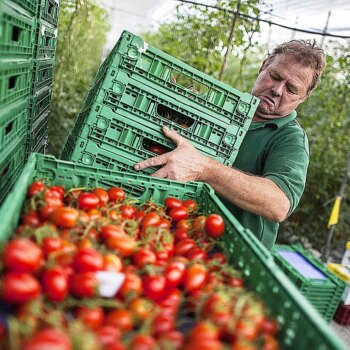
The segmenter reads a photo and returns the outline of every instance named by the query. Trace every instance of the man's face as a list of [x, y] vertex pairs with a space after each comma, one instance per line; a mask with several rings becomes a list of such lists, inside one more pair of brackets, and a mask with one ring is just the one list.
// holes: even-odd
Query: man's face
[[292, 112], [295, 108], [307, 98], [308, 89], [312, 82], [313, 73], [313, 69], [309, 67], [305, 67], [298, 63], [291, 55], [280, 54], [272, 58], [271, 62], [267, 63], [260, 68], [258, 76], [252, 90], [252, 94], [261, 100], [254, 117], [254, 121], [263, 121], [280, 118], [285, 116]]

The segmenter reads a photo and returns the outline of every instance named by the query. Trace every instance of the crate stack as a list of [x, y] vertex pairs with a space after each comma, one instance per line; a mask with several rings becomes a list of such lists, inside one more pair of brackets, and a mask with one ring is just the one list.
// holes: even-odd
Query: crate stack
[[48, 140], [48, 129], [50, 105], [52, 91], [53, 73], [55, 62], [55, 54], [57, 43], [57, 27], [59, 7], [59, 0], [41, 0], [39, 5], [35, 31], [36, 38], [33, 59], [32, 90], [29, 107], [29, 112], [28, 135], [26, 142], [26, 152], [27, 156], [32, 152], [44, 153]]
[[26, 143], [27, 129], [29, 121], [29, 107], [32, 84], [33, 59], [35, 46], [35, 30], [38, 7], [36, 0], [18, 1], [3, 0], [0, 4], [0, 201], [4, 198], [6, 194], [19, 175], [25, 163], [26, 153]]
[[330, 322], [337, 308], [345, 288], [345, 283], [331, 272], [327, 268], [324, 263], [297, 243], [296, 245], [275, 245], [272, 252], [276, 262], [297, 287], [300, 291], [309, 301], [328, 323]]
[[[187, 139], [203, 153], [227, 165], [232, 165], [258, 105], [258, 99], [250, 94], [241, 92], [197, 70], [169, 55], [147, 44], [139, 37], [124, 31], [118, 42], [97, 73], [92, 87], [84, 102], [73, 129], [69, 135], [62, 153], [62, 158], [86, 165], [106, 168], [112, 170], [133, 172], [134, 163], [156, 155], [153, 147], [160, 147], [164, 150], [168, 151], [176, 147], [162, 132], [162, 126], [166, 125]], [[154, 167], [143, 170], [144, 175], [154, 173]]]
[[54, 65], [54, 57], [57, 40], [57, 34], [58, 0], [2, 0], [0, 4], [0, 203], [19, 175], [31, 151], [43, 152], [47, 141], [48, 108], [49, 110], [52, 85], [52, 73]]

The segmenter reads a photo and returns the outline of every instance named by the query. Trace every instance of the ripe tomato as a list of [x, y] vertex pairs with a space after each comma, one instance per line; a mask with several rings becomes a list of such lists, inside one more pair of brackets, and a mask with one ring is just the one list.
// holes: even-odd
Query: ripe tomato
[[163, 296], [165, 291], [166, 284], [166, 280], [164, 276], [160, 275], [145, 275], [142, 280], [144, 293], [148, 298], [154, 301], [160, 300]]
[[160, 145], [152, 145], [149, 150], [154, 153], [158, 155], [163, 155], [161, 154], [167, 153], [167, 149], [164, 147]]
[[92, 191], [92, 193], [93, 193], [99, 198], [99, 202], [100, 206], [105, 206], [109, 201], [109, 196], [107, 191], [102, 188], [97, 188]]
[[64, 300], [68, 294], [69, 287], [68, 283], [68, 279], [66, 271], [61, 266], [57, 266], [44, 271], [42, 278], [42, 285], [44, 292], [48, 298], [48, 299], [52, 301], [59, 302]]
[[77, 200], [78, 208], [84, 210], [88, 211], [94, 209], [98, 207], [100, 203], [99, 197], [96, 194], [88, 192], [85, 192], [80, 194]]
[[60, 226], [66, 228], [72, 228], [76, 226], [78, 221], [79, 216], [79, 212], [76, 209], [68, 207], [61, 207], [56, 209], [52, 212], [51, 213], [49, 217], [52, 222], [58, 226]]
[[211, 261], [215, 261], [220, 264], [226, 264], [227, 262], [226, 256], [222, 253], [221, 252], [217, 252], [213, 254], [212, 254], [209, 259]]
[[119, 342], [120, 338], [121, 335], [119, 330], [113, 326], [105, 325], [104, 325], [98, 329], [96, 333], [98, 340], [99, 343], [107, 349], [107, 346], [111, 344], [115, 344], [115, 343]]
[[194, 240], [190, 238], [186, 238], [177, 242], [174, 247], [175, 253], [175, 255], [181, 256], [185, 256], [192, 248], [196, 247], [196, 244]]
[[134, 273], [130, 272], [125, 272], [125, 279], [118, 293], [118, 295], [123, 296], [121, 297], [125, 298], [132, 293], [135, 297], [141, 295], [143, 290], [142, 287], [142, 281], [140, 277]]
[[207, 256], [207, 254], [204, 250], [197, 247], [194, 247], [187, 252], [186, 257], [193, 261], [194, 260], [206, 260]]
[[168, 214], [173, 221], [177, 222], [183, 219], [187, 219], [189, 215], [188, 209], [186, 207], [182, 206], [178, 207], [177, 207], [170, 210]]
[[5, 266], [9, 271], [16, 272], [33, 272], [39, 269], [42, 264], [43, 260], [43, 256], [42, 251], [38, 245], [28, 239], [24, 238], [20, 238], [10, 241], [5, 247], [3, 259]]
[[97, 281], [95, 277], [95, 273], [91, 272], [83, 272], [81, 273], [76, 273], [71, 276], [70, 290], [73, 295], [79, 298], [88, 298], [93, 296], [96, 294], [96, 290], [98, 282]]
[[112, 224], [109, 224], [105, 225], [100, 228], [102, 235], [102, 237], [106, 240], [110, 237], [119, 237], [122, 235], [126, 235], [126, 233], [123, 228], [119, 225]]
[[105, 324], [108, 325], [113, 326], [122, 331], [122, 332], [126, 332], [132, 330], [133, 328], [133, 324], [131, 312], [128, 310], [122, 309], [118, 309], [120, 310], [114, 310], [108, 313], [105, 319]]
[[185, 272], [185, 268], [186, 268], [184, 263], [179, 261], [173, 261], [167, 265], [165, 270], [164, 275], [166, 279], [167, 286], [170, 287], [176, 287], [180, 285], [184, 277]]
[[192, 265], [186, 270], [183, 283], [185, 291], [190, 292], [200, 289], [204, 286], [207, 280], [208, 276], [208, 272], [205, 266], [201, 264], [197, 263], [196, 263]]
[[180, 199], [173, 197], [167, 197], [164, 201], [165, 207], [166, 205], [167, 210], [172, 210], [170, 209], [181, 207], [182, 205], [182, 201]]
[[117, 202], [121, 201], [125, 199], [125, 192], [123, 189], [116, 187], [112, 187], [108, 189], [109, 201], [113, 202]]
[[97, 306], [92, 308], [86, 307], [82, 306], [84, 307], [79, 307], [76, 311], [76, 317], [83, 322], [84, 325], [90, 328], [95, 330], [99, 328], [102, 326], [104, 319], [104, 313], [102, 308]]
[[163, 313], [169, 313], [173, 315], [176, 315], [182, 299], [182, 294], [180, 290], [176, 288], [171, 288], [166, 290], [165, 295], [162, 300], [158, 303], [159, 307], [161, 308]]
[[21, 350], [41, 350], [45, 349], [64, 350], [72, 350], [73, 348], [72, 344], [68, 336], [59, 329], [50, 328], [46, 328], [46, 329], [39, 331], [32, 336], [21, 348]]
[[213, 238], [217, 238], [222, 236], [225, 230], [225, 226], [224, 221], [220, 215], [216, 214], [209, 214], [205, 222], [205, 231], [209, 236]]
[[134, 216], [137, 210], [134, 206], [130, 205], [121, 205], [119, 209], [123, 218], [126, 219], [132, 219]]
[[116, 237], [109, 237], [107, 240], [106, 244], [108, 248], [114, 250], [124, 257], [132, 255], [136, 247], [136, 243], [135, 239], [126, 235], [122, 236]]
[[57, 237], [53, 237], [47, 236], [48, 237], [44, 237], [42, 241], [42, 249], [45, 257], [46, 257], [52, 252], [60, 250], [63, 246], [63, 242], [61, 238]]
[[155, 338], [149, 335], [137, 334], [132, 338], [130, 345], [130, 350], [151, 350], [155, 349], [157, 343], [156, 342]]
[[95, 272], [101, 270], [102, 270], [103, 264], [103, 259], [102, 255], [95, 250], [90, 248], [85, 248], [78, 250], [78, 251], [75, 256], [73, 264], [74, 269], [78, 272]]
[[152, 329], [152, 333], [158, 337], [159, 335], [168, 333], [169, 332], [174, 330], [175, 328], [175, 316], [171, 314], [164, 312], [160, 312], [153, 320], [151, 328]]
[[277, 332], [278, 328], [278, 324], [276, 320], [272, 320], [268, 318], [265, 315], [265, 317], [263, 320], [261, 329], [263, 332], [268, 334], [272, 336], [275, 336]]
[[188, 231], [186, 229], [178, 228], [174, 231], [174, 237], [176, 242], [177, 242], [186, 238], [189, 238], [188, 233]]
[[29, 187], [27, 191], [27, 197], [32, 197], [38, 193], [43, 191], [45, 188], [46, 187], [44, 183], [39, 181], [34, 181]]
[[140, 248], [133, 254], [132, 259], [133, 263], [137, 266], [141, 268], [148, 264], [154, 264], [156, 261], [156, 255], [150, 250], [146, 248]]
[[152, 226], [150, 227], [158, 226], [160, 222], [160, 217], [157, 213], [153, 212], [151, 212], [147, 214], [146, 215], [143, 219], [141, 223], [141, 227], [145, 229], [146, 228]]
[[192, 224], [192, 228], [194, 231], [198, 231], [203, 232], [204, 230], [205, 223], [206, 219], [206, 216], [200, 215], [202, 216], [197, 216], [194, 220]]
[[189, 334], [190, 339], [194, 341], [198, 340], [198, 341], [203, 339], [210, 340], [218, 340], [220, 334], [218, 329], [215, 325], [210, 322], [206, 321], [200, 321], [192, 328]]
[[197, 202], [193, 201], [195, 200], [188, 199], [187, 200], [183, 200], [182, 205], [185, 207], [191, 212], [195, 211], [197, 208]]
[[31, 211], [23, 215], [21, 219], [23, 224], [35, 227], [39, 226], [40, 222], [40, 219], [37, 212], [33, 211]]
[[2, 299], [10, 303], [19, 304], [35, 299], [39, 296], [41, 292], [41, 288], [39, 283], [36, 278], [32, 275], [28, 273], [19, 272], [17, 273], [9, 273], [5, 274], [2, 280]]
[[176, 330], [172, 330], [170, 331], [165, 333], [161, 333], [159, 337], [158, 336], [158, 341], [160, 345], [161, 349], [167, 349], [168, 346], [171, 349], [177, 350], [184, 349], [184, 334], [181, 332]]
[[59, 185], [54, 185], [56, 186], [50, 186], [48, 190], [52, 193], [52, 194], [57, 196], [57, 198], [63, 199], [65, 190], [64, 191], [64, 187]]

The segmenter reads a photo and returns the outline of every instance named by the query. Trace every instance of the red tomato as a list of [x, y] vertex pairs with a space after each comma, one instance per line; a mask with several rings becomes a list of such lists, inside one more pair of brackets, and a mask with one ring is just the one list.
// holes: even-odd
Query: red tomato
[[176, 242], [177, 242], [186, 238], [189, 238], [188, 233], [186, 229], [182, 229], [178, 228], [174, 231], [174, 237]]
[[275, 336], [278, 330], [278, 324], [276, 320], [274, 320], [268, 319], [265, 315], [265, 317], [262, 324], [262, 328], [261, 330], [266, 333], [270, 335]]
[[94, 209], [98, 207], [100, 203], [99, 197], [96, 194], [88, 192], [85, 192], [80, 194], [77, 200], [78, 208], [84, 210], [88, 211]]
[[163, 298], [158, 304], [161, 308], [163, 313], [167, 313], [167, 312], [173, 315], [177, 314], [178, 309], [180, 305], [182, 298], [182, 294], [180, 290], [176, 288], [170, 288], [165, 292], [165, 296]]
[[60, 330], [51, 328], [46, 328], [46, 329], [39, 331], [32, 336], [21, 348], [21, 350], [42, 350], [46, 349], [59, 350], [72, 350], [73, 348], [72, 344], [68, 336]]
[[138, 297], [133, 300], [130, 304], [129, 308], [134, 318], [138, 320], [144, 321], [145, 320], [151, 316], [154, 309], [154, 304], [147, 298]]
[[108, 189], [109, 201], [113, 202], [117, 202], [121, 201], [125, 199], [125, 191], [122, 189], [117, 187], [113, 187]]
[[75, 271], [80, 272], [95, 272], [101, 270], [102, 270], [103, 264], [103, 259], [102, 255], [95, 250], [90, 248], [83, 248], [85, 249], [81, 249], [76, 253], [73, 264]]
[[10, 303], [19, 304], [38, 298], [41, 292], [41, 288], [39, 283], [36, 278], [32, 275], [28, 273], [19, 273], [9, 273], [5, 274], [2, 280], [2, 299]]
[[149, 150], [154, 153], [158, 155], [163, 155], [161, 154], [167, 153], [167, 149], [164, 147], [160, 145], [152, 145]]
[[119, 330], [113, 326], [108, 325], [104, 325], [98, 329], [96, 333], [98, 340], [99, 343], [107, 349], [107, 345], [113, 344], [119, 342], [120, 338], [121, 335]]
[[185, 238], [187, 239], [183, 239], [176, 243], [174, 247], [175, 251], [175, 255], [185, 256], [192, 248], [196, 247], [196, 244], [194, 240], [190, 238]]
[[164, 274], [166, 279], [167, 285], [168, 286], [172, 287], [176, 287], [180, 285], [184, 277], [185, 271], [185, 264], [179, 261], [176, 261], [169, 263], [166, 268]]
[[141, 294], [143, 290], [142, 287], [142, 281], [140, 277], [134, 273], [129, 272], [125, 272], [125, 279], [118, 293], [118, 295], [119, 295], [125, 298], [132, 293], [135, 297]]
[[58, 198], [63, 199], [65, 190], [64, 191], [64, 187], [59, 185], [54, 185], [56, 186], [50, 186], [48, 190], [53, 194], [55, 194]]
[[141, 225], [143, 228], [152, 227], [159, 225], [160, 221], [160, 217], [157, 213], [153, 212], [151, 212], [147, 214], [146, 215], [143, 219], [141, 223]]
[[76, 209], [68, 207], [62, 207], [55, 209], [50, 215], [50, 220], [55, 224], [62, 227], [67, 228], [72, 228], [76, 226], [78, 221], [79, 216], [79, 212]]
[[159, 314], [154, 317], [152, 324], [152, 330], [154, 335], [158, 336], [162, 334], [165, 334], [175, 329], [175, 319], [174, 315], [168, 313], [160, 312]]
[[222, 236], [225, 230], [225, 226], [224, 221], [220, 215], [216, 214], [209, 214], [205, 222], [205, 231], [209, 236], [213, 238], [217, 238]]
[[217, 252], [217, 253], [212, 254], [209, 259], [211, 261], [215, 261], [220, 264], [226, 264], [227, 262], [226, 256], [222, 253], [221, 252]]
[[133, 263], [137, 266], [141, 268], [148, 264], [154, 264], [156, 261], [156, 255], [150, 250], [146, 248], [140, 248], [133, 254], [132, 259]]
[[113, 326], [122, 331], [122, 332], [126, 332], [132, 330], [133, 328], [132, 316], [129, 310], [120, 309], [118, 310], [114, 310], [108, 313], [105, 319], [105, 324], [108, 325]]
[[39, 181], [34, 181], [29, 187], [27, 191], [27, 197], [32, 197], [38, 193], [43, 191], [45, 188], [45, 184]]
[[90, 308], [86, 307], [82, 306], [84, 307], [79, 307], [76, 312], [76, 317], [83, 322], [83, 324], [89, 327], [90, 328], [95, 330], [102, 326], [104, 319], [104, 313], [102, 308], [98, 306]]
[[97, 188], [92, 191], [99, 199], [99, 202], [100, 206], [105, 206], [109, 201], [109, 196], [107, 191], [102, 188]]
[[126, 233], [123, 228], [119, 225], [112, 224], [109, 224], [105, 225], [100, 228], [102, 235], [102, 237], [106, 240], [110, 237], [118, 237], [122, 235], [126, 235]]
[[194, 201], [194, 200], [186, 199], [188, 200], [183, 200], [182, 205], [185, 207], [191, 212], [195, 211], [197, 208], [197, 202]]
[[136, 334], [132, 339], [130, 345], [130, 350], [151, 350], [155, 349], [156, 345], [157, 344], [155, 339], [151, 336], [150, 335]]
[[211, 323], [212, 322], [204, 321], [200, 321], [192, 328], [189, 334], [190, 339], [194, 341], [197, 340], [199, 341], [203, 339], [210, 340], [218, 340], [220, 334], [218, 328]]
[[15, 272], [33, 272], [39, 269], [42, 264], [43, 260], [43, 255], [41, 250], [38, 245], [28, 239], [24, 238], [19, 238], [9, 242], [5, 247], [3, 259], [5, 267], [10, 271]]
[[137, 210], [134, 206], [130, 205], [121, 205], [119, 209], [123, 218], [126, 219], [132, 219], [134, 216]]
[[42, 243], [42, 249], [45, 256], [46, 257], [52, 252], [60, 250], [63, 246], [63, 242], [61, 238], [46, 236], [48, 237], [44, 237]]
[[124, 257], [132, 255], [136, 247], [136, 243], [135, 239], [126, 235], [125, 236], [113, 237], [109, 237], [107, 240], [106, 244], [108, 248], [114, 250]]
[[61, 266], [57, 266], [47, 270], [43, 273], [42, 282], [42, 286], [45, 293], [49, 300], [57, 302], [63, 301], [67, 297], [69, 288], [68, 279], [66, 271]]
[[175, 350], [179, 350], [184, 349], [184, 334], [181, 332], [176, 330], [172, 330], [170, 331], [165, 333], [161, 333], [158, 339], [161, 349], [165, 349], [168, 347], [171, 349]]
[[205, 266], [201, 264], [197, 263], [191, 265], [186, 271], [184, 278], [184, 282], [183, 283], [185, 291], [190, 292], [200, 289], [204, 286], [207, 280], [208, 276], [208, 272]]
[[187, 252], [186, 257], [193, 261], [194, 260], [206, 260], [207, 256], [206, 252], [204, 250], [197, 247], [194, 247]]
[[192, 224], [192, 229], [195, 231], [204, 231], [205, 222], [206, 220], [206, 216], [200, 215], [202, 216], [197, 216], [194, 220]]
[[22, 222], [23, 224], [35, 227], [39, 226], [40, 222], [40, 219], [37, 212], [33, 211], [30, 211], [22, 216]]
[[137, 211], [134, 216], [134, 220], [139, 224], [140, 224], [146, 215], [147, 214], [143, 211]]
[[165, 207], [166, 205], [167, 210], [170, 210], [174, 208], [178, 208], [182, 206], [182, 201], [180, 199], [172, 197], [167, 197], [164, 201]]
[[182, 229], [188, 231], [192, 228], [190, 223], [189, 220], [185, 219], [183, 219], [179, 221], [176, 224], [176, 229]]
[[164, 276], [160, 275], [145, 275], [142, 280], [143, 284], [143, 288], [145, 296], [154, 301], [160, 300], [163, 296], [165, 291], [166, 284], [166, 280]]
[[70, 290], [73, 295], [79, 298], [88, 298], [94, 296], [96, 293], [97, 283], [98, 283], [95, 277], [95, 273], [91, 272], [84, 272], [80, 273], [76, 273], [71, 276]]
[[177, 207], [170, 210], [168, 214], [173, 221], [177, 222], [183, 219], [187, 219], [189, 215], [188, 210], [186, 207], [182, 206], [181, 207]]
[[171, 223], [168, 219], [164, 218], [161, 218], [159, 223], [157, 227], [162, 228], [170, 229], [171, 225]]

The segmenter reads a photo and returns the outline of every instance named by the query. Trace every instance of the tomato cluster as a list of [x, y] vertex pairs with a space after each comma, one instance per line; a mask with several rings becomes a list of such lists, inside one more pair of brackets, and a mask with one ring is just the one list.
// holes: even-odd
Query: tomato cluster
[[[5, 349], [18, 348], [25, 350], [51, 349], [130, 349], [135, 350], [160, 349], [234, 349], [258, 349], [271, 350], [280, 349], [276, 340], [277, 323], [268, 317], [261, 301], [245, 289], [240, 273], [227, 264], [221, 237], [226, 229], [222, 216], [213, 213], [208, 215], [201, 214], [196, 201], [190, 199], [182, 200], [171, 197], [166, 198], [163, 206], [151, 201], [139, 203], [126, 195], [123, 189], [115, 187], [108, 189], [96, 188], [92, 190], [78, 189], [65, 190], [62, 186], [48, 186], [37, 180], [29, 188], [20, 226], [16, 230], [12, 239], [3, 249], [3, 269], [1, 279], [1, 300], [14, 305], [15, 311], [6, 334], [1, 337], [1, 344]], [[103, 296], [99, 288], [101, 283], [97, 276], [103, 270], [123, 275], [121, 286], [111, 297]]]

